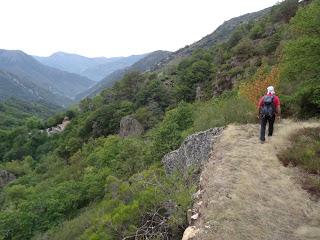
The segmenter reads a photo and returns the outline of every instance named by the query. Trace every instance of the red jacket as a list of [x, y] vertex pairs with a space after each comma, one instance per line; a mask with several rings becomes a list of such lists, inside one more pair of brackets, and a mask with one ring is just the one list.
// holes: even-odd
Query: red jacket
[[[278, 96], [274, 95], [274, 96], [273, 102], [275, 107], [276, 109], [279, 105], [280, 107], [280, 100]], [[263, 95], [259, 100], [258, 105], [259, 110], [263, 105], [264, 96]], [[270, 93], [266, 95], [265, 96], [270, 95], [273, 95]]]

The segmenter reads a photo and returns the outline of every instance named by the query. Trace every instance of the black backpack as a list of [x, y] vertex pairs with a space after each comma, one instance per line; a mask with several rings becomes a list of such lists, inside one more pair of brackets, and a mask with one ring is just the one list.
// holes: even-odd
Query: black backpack
[[261, 109], [261, 114], [262, 118], [270, 118], [274, 116], [275, 114], [275, 108], [273, 100], [274, 100], [274, 96], [272, 95], [265, 95], [263, 99], [263, 105]]

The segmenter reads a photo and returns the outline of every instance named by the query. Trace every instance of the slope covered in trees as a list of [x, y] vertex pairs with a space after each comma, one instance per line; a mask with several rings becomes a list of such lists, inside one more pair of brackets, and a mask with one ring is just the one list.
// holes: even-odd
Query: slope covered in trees
[[[320, 0], [315, 0], [310, 3], [288, 0], [273, 7], [267, 15], [257, 21], [247, 22], [236, 28], [227, 40], [211, 48], [199, 49], [176, 65], [170, 65], [156, 72], [132, 72], [127, 74], [111, 88], [105, 90], [92, 99], [83, 99], [77, 108], [50, 118], [43, 125], [48, 127], [56, 124], [67, 114], [72, 122], [61, 135], [48, 136], [38, 130], [43, 127], [32, 119], [23, 126], [2, 132], [0, 150], [1, 168], [16, 175], [17, 179], [0, 190], [0, 239], [133, 239], [135, 235], [151, 239], [179, 239], [187, 225], [186, 212], [191, 205], [197, 179], [197, 169], [190, 169], [190, 174], [166, 176], [160, 160], [167, 153], [179, 147], [184, 138], [192, 133], [212, 127], [222, 126], [236, 122], [241, 123], [254, 122], [256, 113], [255, 100], [269, 84], [278, 84], [276, 90], [282, 99], [285, 115], [293, 117], [319, 117], [318, 70], [316, 63], [320, 58], [317, 41], [320, 37], [314, 30], [319, 28]], [[142, 136], [126, 138], [118, 137], [120, 119], [130, 114], [142, 123], [145, 132]], [[299, 71], [293, 66], [298, 56], [306, 61], [299, 65]], [[305, 110], [308, 105], [312, 111]]]

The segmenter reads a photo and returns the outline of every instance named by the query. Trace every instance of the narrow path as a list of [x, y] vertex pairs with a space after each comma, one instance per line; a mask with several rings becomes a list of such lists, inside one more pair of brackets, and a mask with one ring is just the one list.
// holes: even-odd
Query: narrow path
[[201, 188], [203, 192], [199, 200], [201, 204], [199, 218], [195, 223], [195, 227], [199, 230], [194, 239], [201, 240], [301, 240], [320, 240], [320, 203], [310, 200], [308, 193], [304, 191], [296, 180], [297, 172], [294, 168], [284, 168], [277, 158], [276, 153], [288, 145], [288, 136], [302, 127], [319, 126], [319, 123], [297, 123], [287, 121], [276, 125], [275, 135], [264, 144], [260, 144], [257, 137], [259, 125], [231, 125], [225, 129], [215, 148], [215, 152], [205, 166], [201, 178]]

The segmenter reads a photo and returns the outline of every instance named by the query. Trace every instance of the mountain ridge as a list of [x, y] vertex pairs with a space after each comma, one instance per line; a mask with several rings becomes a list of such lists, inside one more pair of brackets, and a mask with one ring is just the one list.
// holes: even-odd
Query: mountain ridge
[[[230, 19], [221, 24], [218, 28], [211, 33], [197, 41], [185, 47], [181, 48], [174, 52], [169, 52], [164, 56], [154, 61], [145, 69], [142, 67], [135, 67], [134, 65], [130, 68], [113, 72], [91, 88], [87, 91], [78, 95], [75, 99], [80, 100], [87, 96], [91, 97], [100, 92], [105, 88], [112, 86], [113, 83], [123, 77], [125, 73], [132, 71], [158, 71], [168, 65], [175, 64], [184, 58], [189, 56], [197, 49], [202, 48], [207, 49], [213, 46], [227, 40], [235, 29], [242, 24], [251, 21], [256, 21], [271, 11], [271, 8], [267, 8], [256, 12], [249, 13], [236, 17]], [[135, 66], [139, 65], [138, 61]], [[156, 51], [152, 53], [156, 53]]]
[[77, 94], [85, 90], [94, 84], [93, 81], [85, 77], [76, 74], [70, 73], [44, 65], [39, 62], [31, 56], [27, 54], [20, 50], [8, 50], [0, 49], [0, 70], [6, 71], [11, 73], [17, 76], [21, 79], [27, 79], [38, 86], [53, 93], [54, 94], [63, 96], [72, 99]]
[[207, 35], [199, 40], [191, 44], [179, 49], [171, 54], [168, 58], [160, 62], [154, 66], [153, 70], [158, 70], [171, 62], [175, 62], [179, 58], [190, 56], [194, 50], [201, 48], [207, 49], [211, 47], [215, 44], [221, 43], [229, 38], [234, 30], [239, 26], [244, 23], [251, 21], [256, 21], [271, 11], [272, 7], [267, 8], [262, 10], [245, 14], [235, 17], [223, 22], [223, 23], [211, 33]]
[[47, 57], [32, 56], [37, 60], [43, 64], [52, 67], [65, 71], [72, 73], [75, 73], [88, 78], [95, 81], [99, 81], [112, 72], [129, 66], [133, 64], [148, 54], [132, 55], [125, 57], [121, 56], [108, 58], [104, 57], [95, 57], [91, 58], [77, 54], [59, 51], [59, 52], [54, 53]]
[[157, 50], [149, 54], [129, 67], [115, 71], [106, 76], [106, 77], [86, 91], [76, 96], [76, 100], [80, 101], [82, 99], [86, 97], [92, 97], [100, 92], [105, 88], [110, 87], [117, 81], [121, 79], [125, 74], [134, 71], [138, 71], [142, 72], [149, 71], [153, 68], [153, 66], [159, 62], [159, 60], [167, 58], [167, 57], [170, 53], [169, 51]]

